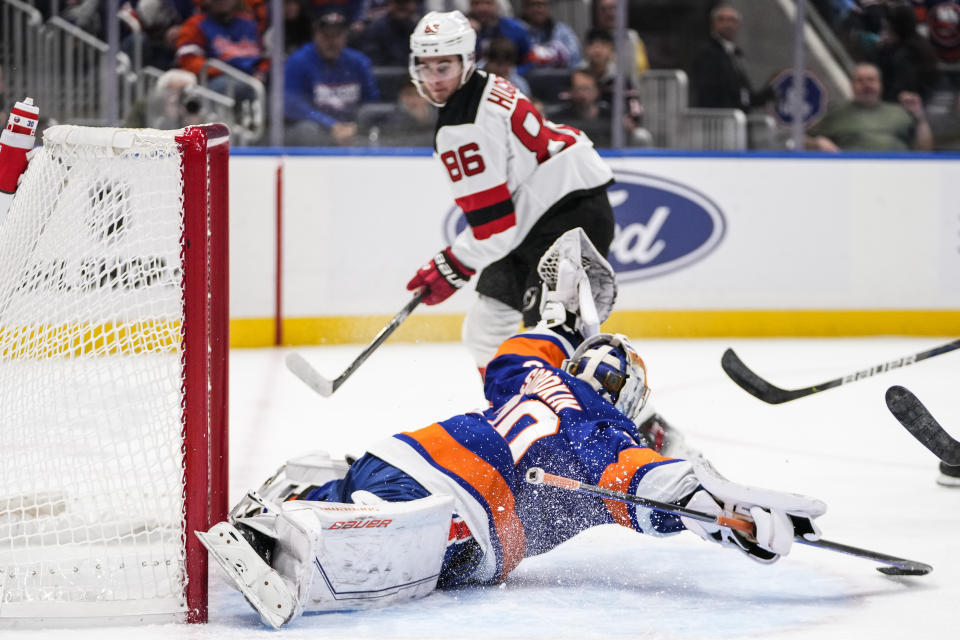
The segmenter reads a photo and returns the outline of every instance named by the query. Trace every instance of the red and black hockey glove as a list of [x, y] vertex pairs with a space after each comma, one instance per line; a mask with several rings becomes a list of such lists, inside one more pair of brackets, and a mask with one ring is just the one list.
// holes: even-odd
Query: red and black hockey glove
[[407, 290], [413, 291], [422, 287], [425, 292], [422, 302], [427, 305], [435, 305], [447, 299], [455, 292], [466, 284], [473, 275], [475, 271], [464, 265], [457, 259], [447, 247], [439, 253], [429, 262], [418, 270], [416, 274], [406, 285]]

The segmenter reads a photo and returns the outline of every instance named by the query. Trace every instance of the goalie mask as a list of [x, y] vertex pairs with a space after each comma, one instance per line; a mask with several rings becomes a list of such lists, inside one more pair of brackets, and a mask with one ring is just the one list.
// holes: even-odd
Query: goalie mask
[[419, 93], [433, 105], [441, 107], [445, 104], [434, 101], [426, 90], [424, 76], [425, 70], [421, 58], [444, 56], [458, 56], [462, 64], [458, 88], [464, 84], [475, 68], [476, 33], [468, 20], [460, 11], [442, 12], [433, 11], [428, 13], [420, 20], [410, 37], [410, 47], [409, 70], [410, 76]]
[[645, 365], [626, 337], [620, 334], [609, 334], [601, 333], [586, 339], [562, 365], [562, 369], [577, 378], [585, 381], [605, 399], [633, 421], [637, 418], [646, 402], [649, 392], [646, 382], [646, 374]]

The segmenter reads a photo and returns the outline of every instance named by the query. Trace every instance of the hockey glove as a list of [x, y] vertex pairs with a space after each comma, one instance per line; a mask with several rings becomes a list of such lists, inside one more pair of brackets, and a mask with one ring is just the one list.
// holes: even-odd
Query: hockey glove
[[699, 511], [729, 517], [736, 511], [752, 519], [756, 527], [756, 534], [754, 538], [738, 531], [708, 523], [681, 517], [686, 528], [707, 541], [716, 542], [724, 546], [734, 546], [754, 559], [762, 563], [772, 563], [782, 555], [787, 555], [792, 545], [794, 533], [792, 524], [784, 512], [776, 511], [768, 511], [758, 507], [752, 507], [743, 514], [738, 509], [730, 510], [724, 509], [708, 491], [700, 490], [694, 494], [686, 506]]
[[724, 527], [687, 518], [680, 518], [687, 528], [705, 540], [736, 548], [760, 563], [771, 563], [790, 552], [795, 537], [800, 536], [808, 540], [820, 539], [821, 534], [813, 519], [825, 513], [826, 505], [820, 501], [806, 496], [741, 485], [730, 481], [723, 477], [705, 460], [694, 461], [694, 471], [703, 488], [693, 494], [686, 506], [692, 509], [718, 515], [746, 517], [754, 522], [756, 530], [752, 536]]
[[422, 302], [427, 305], [434, 305], [444, 301], [466, 284], [473, 275], [475, 271], [464, 265], [453, 255], [449, 246], [439, 253], [429, 262], [418, 270], [416, 274], [406, 285], [407, 290], [413, 291], [422, 288], [425, 292]]

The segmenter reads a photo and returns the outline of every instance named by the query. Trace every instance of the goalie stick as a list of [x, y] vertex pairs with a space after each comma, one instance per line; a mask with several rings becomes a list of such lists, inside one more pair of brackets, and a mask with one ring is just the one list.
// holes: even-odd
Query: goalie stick
[[909, 365], [939, 355], [960, 349], [960, 339], [926, 351], [892, 360], [845, 376], [811, 386], [792, 390], [786, 390], [772, 384], [758, 375], [746, 366], [732, 349], [726, 349], [721, 360], [721, 366], [730, 378], [742, 388], [755, 397], [770, 404], [780, 404], [873, 376], [879, 373]]
[[901, 386], [892, 386], [886, 391], [885, 398], [887, 406], [891, 412], [897, 419], [915, 438], [932, 452], [947, 465], [960, 466], [960, 442], [950, 436], [915, 395], [907, 389]]
[[424, 290], [419, 290], [375, 337], [372, 341], [337, 378], [330, 380], [319, 373], [303, 356], [296, 352], [289, 353], [285, 360], [288, 369], [309, 387], [319, 394], [325, 397], [331, 396], [356, 370], [400, 325], [420, 303], [424, 294]]
[[[730, 528], [752, 535], [755, 531], [753, 522], [744, 518], [731, 518], [694, 510], [676, 505], [655, 501], [631, 494], [608, 489], [548, 473], [537, 467], [527, 470], [526, 480], [531, 484], [548, 486], [595, 495], [605, 498], [638, 505], [672, 515], [681, 516]], [[933, 568], [926, 564], [822, 539], [812, 541], [796, 535], [794, 541], [802, 544], [835, 551], [849, 555], [875, 561], [885, 565], [876, 569], [880, 572], [892, 576], [909, 575], [927, 575]]]

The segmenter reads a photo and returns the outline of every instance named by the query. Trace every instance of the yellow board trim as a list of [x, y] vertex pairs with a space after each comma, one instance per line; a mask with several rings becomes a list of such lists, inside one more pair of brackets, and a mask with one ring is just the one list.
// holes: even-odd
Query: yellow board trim
[[[674, 310], [614, 312], [603, 327], [604, 331], [621, 333], [638, 338], [793, 337], [856, 337], [886, 335], [909, 336], [960, 336], [960, 310], [939, 310]], [[284, 319], [283, 324], [283, 344], [287, 346], [357, 344], [368, 343], [393, 317], [388, 315], [378, 316], [344, 316]], [[390, 338], [391, 342], [455, 342], [460, 340], [463, 314], [415, 314], [410, 316]], [[231, 319], [231, 347], [264, 347], [273, 345], [275, 333], [273, 319]]]

